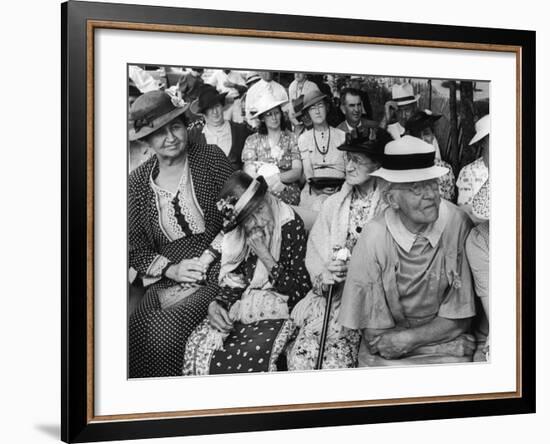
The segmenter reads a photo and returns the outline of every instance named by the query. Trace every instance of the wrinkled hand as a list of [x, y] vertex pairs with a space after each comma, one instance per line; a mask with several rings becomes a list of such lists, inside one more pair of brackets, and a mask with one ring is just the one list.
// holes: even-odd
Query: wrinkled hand
[[327, 266], [327, 268], [323, 274], [323, 283], [329, 285], [345, 281], [347, 275], [348, 267], [347, 263], [340, 260], [332, 260]]
[[232, 329], [233, 325], [228, 313], [217, 301], [212, 301], [208, 308], [208, 319], [211, 325], [215, 328], [222, 332], [227, 333]]
[[199, 282], [205, 279], [207, 268], [198, 258], [189, 259], [183, 260], [177, 264], [170, 265], [165, 274], [167, 277], [177, 282], [184, 283], [194, 283]]
[[440, 344], [443, 352], [455, 357], [471, 356], [474, 352], [477, 346], [475, 337], [471, 335], [467, 334], [463, 334], [454, 340], [446, 343]]
[[247, 234], [247, 243], [256, 255], [260, 258], [264, 257], [269, 254], [269, 250], [267, 244], [266, 237], [264, 231], [260, 229], [254, 229], [251, 233]]
[[404, 355], [409, 352], [411, 347], [410, 340], [410, 336], [406, 330], [402, 330], [400, 331], [391, 331], [377, 336], [368, 343], [369, 351], [373, 354], [377, 354], [386, 359], [396, 359]]

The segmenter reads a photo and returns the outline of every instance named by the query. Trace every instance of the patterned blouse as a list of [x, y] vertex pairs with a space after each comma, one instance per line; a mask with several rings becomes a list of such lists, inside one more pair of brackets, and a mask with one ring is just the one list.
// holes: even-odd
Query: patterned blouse
[[[273, 148], [270, 146], [267, 135], [263, 135], [258, 133], [252, 135], [247, 138], [242, 154], [242, 160], [244, 163], [251, 162], [274, 164], [278, 166], [281, 172], [292, 170], [292, 161], [301, 159], [298, 149], [297, 140], [295, 134], [285, 129], [281, 134], [279, 142], [277, 146]], [[281, 192], [273, 192], [274, 195], [284, 202], [291, 205], [298, 205], [300, 196], [300, 188], [297, 182], [285, 185], [285, 189]]]
[[371, 192], [366, 196], [362, 196], [354, 189], [351, 199], [348, 234], [346, 241], [346, 246], [351, 253], [355, 245], [362, 232], [364, 226], [374, 217], [382, 212], [387, 206], [383, 198], [376, 199], [376, 197], [381, 195], [377, 193]]
[[[270, 273], [270, 280], [275, 291], [289, 297], [288, 304], [290, 310], [307, 294], [311, 287], [310, 278], [305, 265], [305, 260], [307, 237], [303, 222], [299, 216], [295, 214], [295, 218], [282, 226], [282, 241], [279, 260]], [[240, 299], [245, 289], [239, 288], [222, 287], [216, 300], [228, 310], [236, 301]], [[247, 287], [252, 279], [258, 259], [253, 252], [235, 269], [234, 273], [243, 275]]]
[[434, 165], [448, 168], [449, 172], [443, 176], [438, 179], [439, 189], [441, 197], [451, 202], [455, 202], [456, 193], [455, 190], [455, 177], [452, 169], [450, 165], [446, 162], [440, 159], [435, 158]]
[[468, 205], [472, 203], [473, 198], [489, 177], [489, 171], [482, 158], [482, 156], [473, 162], [463, 167], [459, 174], [456, 184], [458, 189], [458, 194], [457, 205]]

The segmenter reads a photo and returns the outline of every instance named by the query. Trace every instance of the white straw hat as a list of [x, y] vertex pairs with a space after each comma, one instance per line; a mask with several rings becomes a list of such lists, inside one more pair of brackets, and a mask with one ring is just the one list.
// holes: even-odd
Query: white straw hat
[[490, 134], [490, 115], [488, 114], [481, 118], [475, 123], [475, 127], [476, 133], [469, 143], [469, 145], [472, 145], [479, 141], [489, 134]]
[[264, 94], [258, 100], [255, 107], [254, 112], [251, 116], [252, 119], [259, 118], [263, 114], [268, 111], [276, 107], [287, 103], [289, 100], [277, 100], [270, 94]]
[[406, 135], [398, 139], [390, 142], [385, 145], [382, 167], [375, 171], [370, 175], [380, 177], [391, 183], [402, 183], [415, 182], [429, 180], [438, 178], [448, 173], [450, 169], [434, 165], [435, 154], [435, 150], [434, 146], [418, 138], [408, 135]]
[[414, 94], [413, 86], [409, 83], [405, 83], [403, 84], [394, 84], [392, 87], [392, 100], [397, 102], [398, 106], [403, 106], [417, 102], [421, 96], [418, 94]]

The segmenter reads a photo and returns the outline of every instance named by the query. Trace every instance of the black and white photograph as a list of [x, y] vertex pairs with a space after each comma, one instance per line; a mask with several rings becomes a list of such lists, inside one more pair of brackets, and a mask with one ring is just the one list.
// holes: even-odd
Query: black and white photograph
[[128, 379], [240, 374], [244, 373], [346, 370], [368, 367], [485, 364], [491, 361], [489, 256], [490, 184], [491, 82], [485, 79], [427, 78], [360, 73], [269, 71], [251, 68], [127, 64], [128, 133], [127, 176], [128, 256]]

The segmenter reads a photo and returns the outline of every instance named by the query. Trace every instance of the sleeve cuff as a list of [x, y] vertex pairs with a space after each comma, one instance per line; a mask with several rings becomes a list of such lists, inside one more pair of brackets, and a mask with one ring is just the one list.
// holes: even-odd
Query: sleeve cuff
[[149, 266], [145, 275], [143, 278], [143, 282], [144, 286], [148, 286], [158, 281], [163, 277], [164, 273], [168, 267], [171, 263], [169, 259], [161, 255], [157, 255]]

